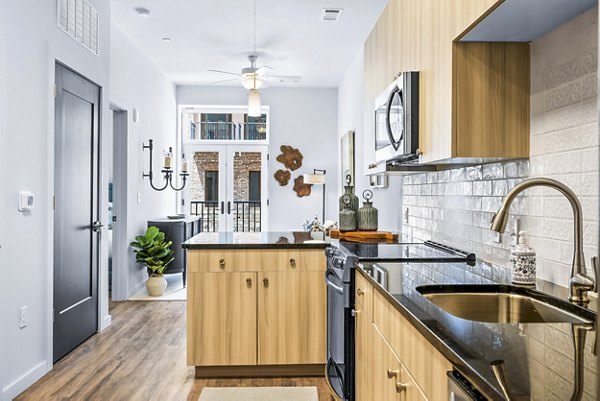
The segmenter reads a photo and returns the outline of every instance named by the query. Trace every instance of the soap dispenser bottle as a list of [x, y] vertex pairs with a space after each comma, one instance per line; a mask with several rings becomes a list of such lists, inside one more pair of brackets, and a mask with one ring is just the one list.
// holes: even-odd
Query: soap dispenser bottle
[[526, 233], [521, 230], [518, 237], [518, 242], [511, 251], [512, 275], [512, 282], [516, 284], [533, 285], [536, 283], [536, 252], [527, 244]]

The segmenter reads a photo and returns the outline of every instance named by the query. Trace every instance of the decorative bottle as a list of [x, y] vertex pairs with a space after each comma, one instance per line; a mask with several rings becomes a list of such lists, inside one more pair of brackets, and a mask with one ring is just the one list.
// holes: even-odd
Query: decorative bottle
[[342, 198], [344, 204], [344, 208], [339, 213], [339, 229], [341, 232], [354, 231], [356, 230], [357, 226], [356, 212], [350, 208], [351, 200], [350, 196], [346, 193]]
[[536, 282], [536, 252], [527, 244], [527, 240], [524, 231], [519, 232], [518, 242], [511, 251], [512, 275], [512, 282], [516, 284], [534, 285]]
[[358, 209], [357, 213], [358, 229], [361, 231], [376, 231], [378, 228], [378, 211], [373, 205], [371, 201], [373, 194], [371, 190], [365, 190], [363, 193], [364, 203], [363, 201], [363, 206]]
[[344, 205], [343, 197], [347, 195], [350, 197], [350, 206], [349, 204], [350, 209], [356, 212], [359, 207], [359, 199], [354, 193], [354, 186], [351, 185], [352, 176], [349, 173], [346, 177], [346, 181], [345, 192], [339, 199], [339, 209], [340, 213], [344, 208], [345, 204]]

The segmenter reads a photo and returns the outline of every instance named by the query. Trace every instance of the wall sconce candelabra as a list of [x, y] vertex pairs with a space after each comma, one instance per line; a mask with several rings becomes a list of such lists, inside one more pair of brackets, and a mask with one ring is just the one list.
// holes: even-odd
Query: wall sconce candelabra
[[169, 186], [176, 191], [180, 191], [185, 187], [187, 176], [189, 175], [187, 171], [188, 169], [187, 161], [184, 158], [182, 161], [181, 172], [179, 175], [182, 179], [182, 183], [181, 187], [177, 188], [173, 186], [173, 174], [174, 172], [172, 166], [173, 162], [172, 151], [172, 147], [169, 147], [169, 152], [164, 156], [163, 167], [161, 171], [164, 175], [164, 186], [161, 188], [155, 186], [153, 182], [153, 141], [151, 138], [148, 145], [143, 144], [143, 150], [149, 149], [150, 153], [149, 160], [149, 173], [143, 173], [143, 178], [149, 177], [150, 181], [150, 184], [153, 189], [157, 191], [163, 191]]

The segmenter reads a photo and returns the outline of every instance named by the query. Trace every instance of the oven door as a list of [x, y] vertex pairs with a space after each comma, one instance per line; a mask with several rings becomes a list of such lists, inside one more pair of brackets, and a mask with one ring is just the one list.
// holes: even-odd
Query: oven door
[[346, 400], [346, 392], [345, 369], [346, 363], [345, 359], [346, 319], [346, 309], [344, 306], [344, 285], [331, 269], [326, 271], [325, 277], [327, 288], [327, 360], [326, 371], [327, 379], [331, 388], [340, 399]]

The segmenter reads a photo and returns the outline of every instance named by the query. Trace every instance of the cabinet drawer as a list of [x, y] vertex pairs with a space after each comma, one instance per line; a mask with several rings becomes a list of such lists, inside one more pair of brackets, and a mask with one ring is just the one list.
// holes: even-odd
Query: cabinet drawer
[[324, 271], [326, 266], [325, 254], [323, 250], [258, 250], [247, 249], [243, 250], [192, 250], [188, 251], [188, 272], [234, 272], [267, 271], [283, 272], [288, 271]]
[[373, 315], [373, 290], [372, 286], [362, 274], [355, 270], [355, 302], [359, 303], [363, 308], [368, 315], [371, 316]]
[[[410, 374], [402, 363], [400, 366], [400, 381], [403, 386], [404, 397], [403, 400], [412, 401], [428, 401], [427, 397], [423, 393]], [[446, 384], [444, 380], [442, 380], [443, 384]]]
[[374, 323], [397, 355], [428, 398], [432, 400], [447, 400], [447, 390], [445, 378], [446, 371], [451, 370], [451, 364], [420, 332], [406, 319], [401, 315], [399, 311], [380, 294], [376, 291], [373, 296], [373, 319]]

